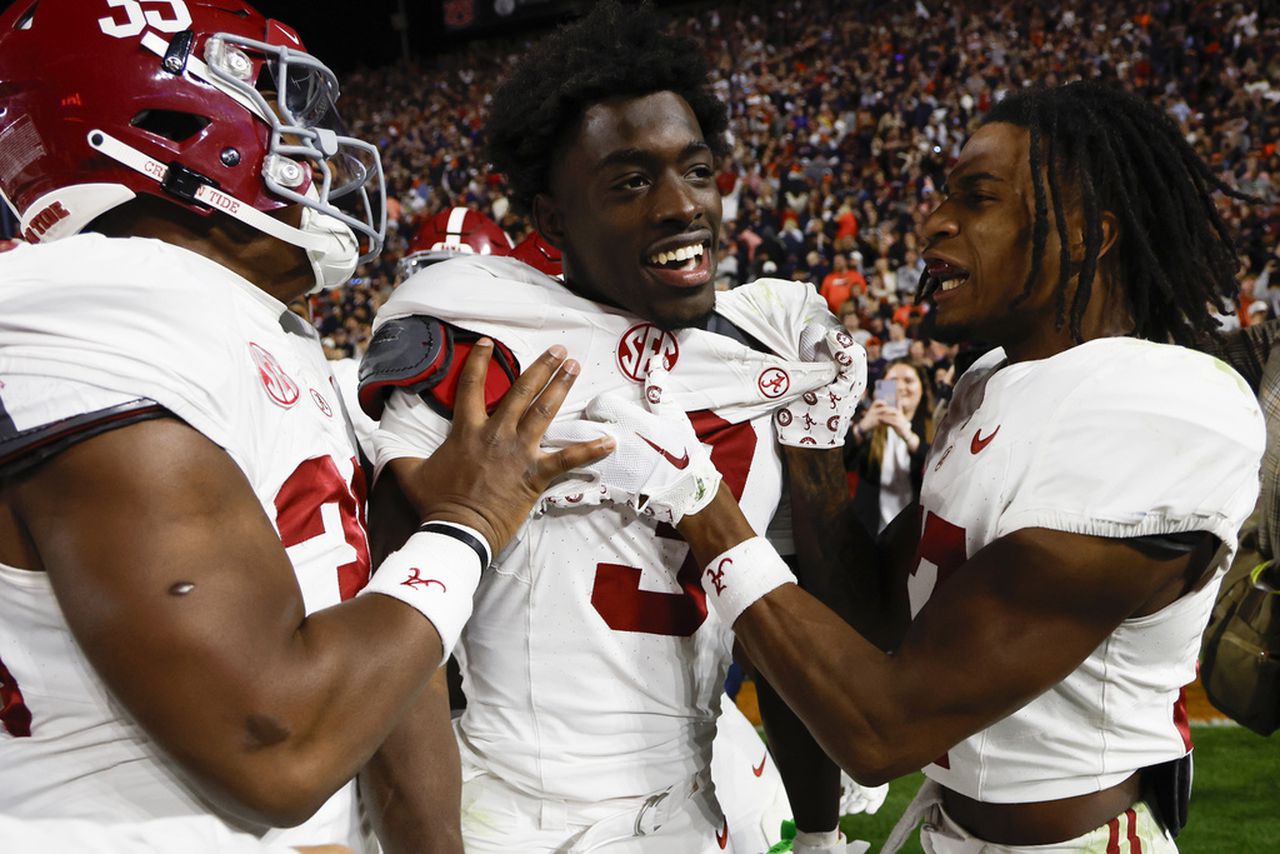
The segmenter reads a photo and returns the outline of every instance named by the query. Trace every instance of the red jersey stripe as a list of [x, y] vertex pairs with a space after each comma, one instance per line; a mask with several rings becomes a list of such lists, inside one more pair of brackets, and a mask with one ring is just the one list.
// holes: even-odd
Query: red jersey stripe
[[1109, 833], [1109, 839], [1105, 854], [1120, 854], [1119, 841], [1120, 837], [1119, 828], [1119, 822], [1118, 817], [1112, 819], [1107, 822], [1107, 826]]
[[1125, 814], [1127, 820], [1128, 832], [1128, 839], [1131, 854], [1141, 854], [1142, 850], [1141, 839], [1138, 837], [1136, 815], [1135, 810], [1131, 808]]

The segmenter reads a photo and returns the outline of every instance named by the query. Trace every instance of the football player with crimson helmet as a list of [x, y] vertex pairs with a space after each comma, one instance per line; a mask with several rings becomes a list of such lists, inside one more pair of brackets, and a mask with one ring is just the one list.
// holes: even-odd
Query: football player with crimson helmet
[[399, 277], [402, 281], [426, 266], [461, 255], [503, 256], [513, 254], [513, 243], [499, 225], [483, 213], [465, 207], [455, 206], [430, 217], [417, 230], [398, 266]]
[[[491, 552], [503, 546], [549, 479], [576, 461], [604, 454], [608, 441], [546, 454], [537, 443], [578, 371], [561, 348], [539, 355], [492, 418], [483, 409], [484, 358], [464, 366], [450, 453], [425, 466], [399, 471], [422, 529], [372, 574], [364, 523], [364, 482], [345, 416], [314, 331], [285, 305], [315, 288], [336, 285], [381, 247], [385, 219], [378, 150], [343, 133], [336, 119], [337, 79], [291, 28], [236, 0], [18, 0], [0, 18], [0, 191], [19, 216], [26, 244], [0, 256], [0, 769], [0, 812], [20, 818], [138, 823], [209, 815], [274, 842], [365, 844], [351, 780], [411, 701], [423, 692], [470, 612], [470, 595]], [[447, 849], [458, 835], [446, 820], [435, 839]]]
[[562, 274], [562, 259], [560, 250], [546, 240], [537, 229], [532, 229], [526, 237], [516, 246], [511, 255], [549, 276], [558, 277]]

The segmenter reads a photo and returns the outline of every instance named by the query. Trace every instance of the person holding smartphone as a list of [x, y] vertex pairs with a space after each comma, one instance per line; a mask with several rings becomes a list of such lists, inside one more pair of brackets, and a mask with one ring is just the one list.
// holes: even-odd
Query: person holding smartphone
[[875, 536], [906, 507], [918, 499], [923, 476], [924, 463], [933, 437], [933, 391], [922, 370], [904, 358], [890, 362], [883, 379], [874, 382], [872, 402], [850, 432], [845, 445], [846, 471], [857, 473], [854, 497], [855, 513], [859, 521]]

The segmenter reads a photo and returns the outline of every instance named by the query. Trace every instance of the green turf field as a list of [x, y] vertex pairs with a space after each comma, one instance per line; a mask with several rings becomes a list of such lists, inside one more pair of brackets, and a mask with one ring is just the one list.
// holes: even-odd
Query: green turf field
[[[1275, 854], [1280, 851], [1280, 733], [1267, 740], [1241, 727], [1193, 726], [1195, 750], [1195, 774], [1189, 824], [1177, 841], [1182, 854]], [[923, 776], [918, 773], [893, 782], [886, 802], [875, 816], [845, 816], [841, 827], [849, 837], [872, 841], [871, 853], [876, 852], [915, 793]], [[916, 836], [902, 851], [921, 854]]]

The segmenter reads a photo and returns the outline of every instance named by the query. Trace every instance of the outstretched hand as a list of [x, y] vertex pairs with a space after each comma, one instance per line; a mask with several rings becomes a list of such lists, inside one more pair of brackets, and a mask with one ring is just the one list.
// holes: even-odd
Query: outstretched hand
[[491, 339], [481, 338], [474, 346], [460, 372], [453, 423], [448, 437], [429, 459], [398, 459], [389, 463], [399, 484], [423, 521], [442, 520], [464, 524], [482, 533], [495, 555], [510, 541], [551, 481], [569, 471], [599, 461], [611, 453], [617, 443], [606, 435], [550, 452], [540, 450], [540, 443], [580, 371], [578, 362], [566, 359], [566, 350], [558, 345], [549, 349], [516, 380], [490, 417], [485, 409], [485, 383], [493, 345]]

